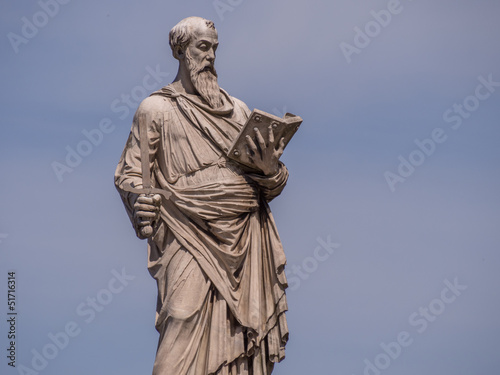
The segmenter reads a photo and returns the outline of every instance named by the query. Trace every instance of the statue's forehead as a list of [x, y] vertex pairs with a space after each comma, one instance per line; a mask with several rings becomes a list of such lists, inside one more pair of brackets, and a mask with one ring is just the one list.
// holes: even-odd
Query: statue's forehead
[[213, 41], [217, 41], [218, 39], [218, 35], [215, 29], [204, 26], [198, 26], [193, 29], [193, 36], [198, 40], [203, 39]]

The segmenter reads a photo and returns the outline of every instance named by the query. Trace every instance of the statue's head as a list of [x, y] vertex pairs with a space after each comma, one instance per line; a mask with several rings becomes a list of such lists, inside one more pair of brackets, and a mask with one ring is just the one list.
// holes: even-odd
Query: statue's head
[[222, 104], [220, 89], [217, 82], [217, 74], [214, 66], [215, 58], [215, 53], [218, 46], [218, 36], [213, 22], [200, 17], [189, 17], [184, 19], [172, 28], [169, 35], [169, 41], [173, 55], [189, 72], [189, 78], [197, 91], [208, 103], [212, 108], [219, 108]]
[[189, 44], [202, 34], [208, 33], [211, 37], [215, 37], [217, 41], [217, 32], [213, 22], [200, 17], [189, 17], [182, 20], [172, 28], [169, 34], [169, 43], [175, 58], [179, 60]]

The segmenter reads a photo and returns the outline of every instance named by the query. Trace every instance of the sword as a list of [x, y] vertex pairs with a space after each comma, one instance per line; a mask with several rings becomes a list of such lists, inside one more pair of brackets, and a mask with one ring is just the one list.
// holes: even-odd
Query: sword
[[[149, 156], [149, 138], [147, 132], [148, 125], [153, 121], [151, 114], [140, 114], [138, 118], [139, 124], [140, 156], [141, 155], [142, 188], [132, 187], [130, 183], [124, 185], [123, 190], [137, 194], [142, 194], [149, 195], [158, 194], [162, 196], [166, 199], [170, 199], [171, 193], [167, 191], [153, 187], [151, 181], [151, 174]], [[153, 232], [153, 227], [151, 224], [139, 228], [140, 235], [144, 238], [147, 238], [151, 236]], [[163, 120], [163, 113], [158, 113], [155, 119], [159, 120]], [[153, 196], [154, 203], [158, 203], [158, 200]]]

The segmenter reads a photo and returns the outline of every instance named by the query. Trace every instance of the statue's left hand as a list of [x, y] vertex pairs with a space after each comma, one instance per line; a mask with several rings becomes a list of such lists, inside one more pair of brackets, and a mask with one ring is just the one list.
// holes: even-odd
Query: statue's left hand
[[247, 146], [247, 156], [267, 177], [277, 173], [279, 166], [279, 159], [283, 153], [285, 145], [283, 136], [276, 144], [274, 137], [273, 128], [269, 125], [268, 132], [268, 139], [267, 143], [258, 128], [254, 128], [255, 134], [255, 140], [248, 135], [246, 136]]

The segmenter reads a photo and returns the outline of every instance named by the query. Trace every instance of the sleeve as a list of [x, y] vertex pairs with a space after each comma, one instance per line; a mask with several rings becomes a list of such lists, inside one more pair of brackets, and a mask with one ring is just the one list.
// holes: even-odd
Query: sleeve
[[[116, 188], [119, 192], [130, 220], [136, 231], [139, 230], [135, 226], [133, 207], [139, 194], [134, 193], [129, 191], [128, 187], [137, 188], [143, 188], [142, 154], [149, 155], [149, 161], [146, 168], [151, 180], [152, 179], [161, 132], [160, 129], [161, 123], [159, 113], [153, 111], [143, 102], [137, 111], [134, 117], [131, 131], [115, 172], [114, 180]], [[141, 153], [141, 138], [140, 131], [143, 129], [147, 130], [147, 143], [145, 150]]]
[[251, 173], [246, 175], [251, 179], [258, 185], [263, 196], [267, 202], [269, 202], [279, 195], [280, 195], [285, 186], [288, 179], [289, 174], [287, 169], [285, 165], [280, 161], [279, 166], [277, 173], [271, 176], [265, 176], [261, 174]]

